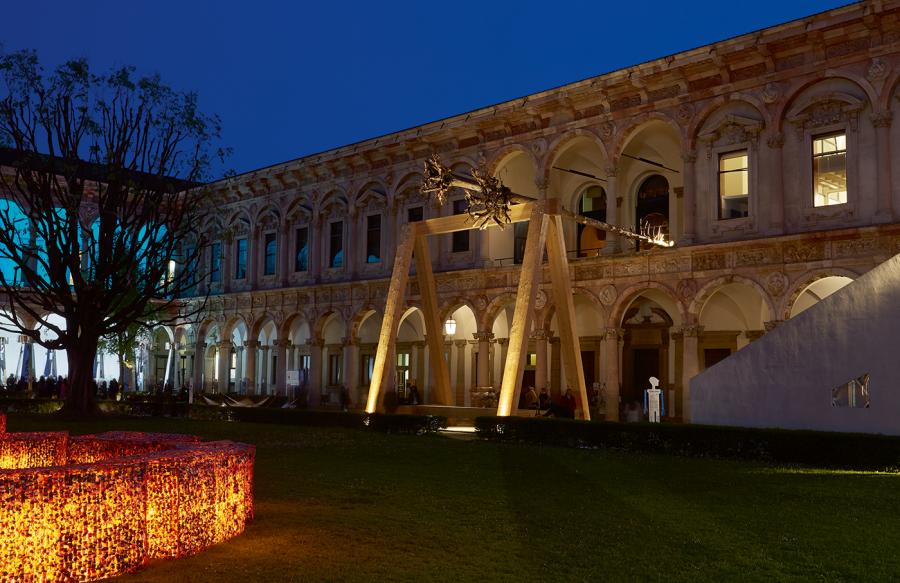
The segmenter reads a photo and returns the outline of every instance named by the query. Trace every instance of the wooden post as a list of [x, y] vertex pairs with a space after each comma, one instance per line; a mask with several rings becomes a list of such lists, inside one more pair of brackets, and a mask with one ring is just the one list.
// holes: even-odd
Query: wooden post
[[564, 242], [561, 216], [557, 214], [548, 215], [547, 251], [559, 333], [563, 366], [565, 372], [567, 387], [575, 390], [584, 420], [590, 420], [590, 415], [581, 357], [580, 342], [575, 325], [575, 312]]
[[391, 280], [386, 301], [384, 313], [366, 407], [366, 412], [373, 413], [379, 408], [382, 384], [386, 376], [387, 367], [391, 365], [388, 361], [388, 357], [395, 342], [401, 316], [401, 310], [405, 297], [416, 232], [415, 223], [405, 225], [402, 229], [400, 241], [398, 246]]
[[515, 412], [521, 388], [522, 375], [527, 353], [527, 340], [533, 318], [536, 293], [540, 281], [541, 267], [547, 219], [543, 204], [535, 203], [530, 218], [523, 261], [521, 269], [517, 297], [509, 339], [507, 355], [502, 381], [497, 416], [508, 416]]
[[438, 403], [442, 405], [453, 405], [454, 401], [451, 391], [449, 373], [447, 363], [444, 357], [444, 346], [443, 329], [439, 314], [435, 283], [427, 239], [425, 235], [419, 234], [417, 228], [414, 240], [414, 255], [426, 332], [426, 339], [429, 350], [430, 364], [434, 382], [434, 392]]

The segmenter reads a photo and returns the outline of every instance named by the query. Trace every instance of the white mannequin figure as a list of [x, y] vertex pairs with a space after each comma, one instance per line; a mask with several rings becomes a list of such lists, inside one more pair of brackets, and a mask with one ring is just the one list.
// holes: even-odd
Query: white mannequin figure
[[655, 377], [650, 377], [649, 381], [651, 388], [644, 391], [644, 409], [650, 423], [659, 423], [661, 418], [664, 414], [664, 404], [662, 391], [658, 387], [660, 383], [659, 379]]

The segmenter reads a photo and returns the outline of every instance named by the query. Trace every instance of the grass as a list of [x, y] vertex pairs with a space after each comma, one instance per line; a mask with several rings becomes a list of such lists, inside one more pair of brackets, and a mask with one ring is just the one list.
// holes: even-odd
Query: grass
[[66, 429], [78, 434], [113, 429], [186, 432], [256, 444], [256, 519], [242, 536], [187, 559], [157, 562], [122, 581], [213, 581], [217, 583], [267, 581], [534, 581], [664, 580], [668, 581], [883, 580], [900, 578], [899, 475], [775, 467], [761, 464], [496, 444], [447, 438], [385, 435], [353, 430], [170, 420], [62, 421], [49, 416], [10, 417], [10, 431]]

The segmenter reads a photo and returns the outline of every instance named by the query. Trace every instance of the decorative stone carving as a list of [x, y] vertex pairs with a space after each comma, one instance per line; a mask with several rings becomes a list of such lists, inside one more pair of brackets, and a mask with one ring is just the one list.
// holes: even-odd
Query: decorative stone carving
[[486, 309], [488, 305], [488, 298], [484, 295], [477, 295], [473, 302], [477, 310], [482, 311]]
[[542, 290], [537, 290], [535, 297], [535, 308], [539, 310], [544, 308], [547, 303], [547, 298], [546, 293]]
[[610, 306], [614, 303], [618, 296], [618, 292], [615, 286], [611, 284], [608, 284], [601, 289], [598, 295], [599, 299], [602, 304], [606, 306]]
[[873, 127], [878, 128], [882, 127], [887, 128], [891, 127], [892, 117], [892, 111], [881, 111], [872, 114], [871, 119]]
[[774, 272], [768, 276], [766, 280], [766, 289], [773, 297], [779, 297], [783, 294], [787, 287], [788, 283], [787, 277], [782, 272]]
[[531, 151], [537, 158], [541, 158], [546, 152], [547, 148], [547, 144], [545, 140], [541, 139], [536, 139], [531, 144]]
[[704, 328], [703, 326], [695, 325], [689, 325], [685, 326], [682, 326], [681, 330], [682, 334], [686, 337], [698, 337], [701, 335]]
[[696, 280], [692, 279], [684, 279], [679, 281], [676, 287], [676, 292], [679, 298], [686, 301], [691, 299], [697, 294], [698, 286]]
[[675, 116], [678, 121], [683, 124], [687, 124], [692, 118], [694, 113], [694, 107], [689, 103], [685, 103], [680, 105], [676, 111]]
[[615, 124], [611, 122], [606, 122], [600, 126], [599, 131], [600, 135], [602, 139], [610, 139], [614, 135], [615, 131]]
[[726, 257], [724, 253], [714, 252], [707, 253], [696, 253], [692, 255], [692, 266], [695, 271], [703, 271], [719, 269], [724, 269], [726, 266]]
[[797, 243], [786, 244], [783, 250], [784, 260], [789, 263], [817, 261], [822, 260], [826, 258], [826, 251], [823, 243], [811, 242], [795, 242]]
[[780, 132], [777, 132], [770, 135], [769, 136], [766, 141], [768, 147], [772, 149], [779, 149], [783, 147], [784, 143], [784, 134]]
[[872, 82], [882, 81], [887, 75], [889, 71], [889, 64], [879, 57], [874, 57], [870, 63], [866, 73], [867, 79]]
[[775, 103], [781, 96], [781, 89], [778, 83], [769, 83], [761, 90], [761, 95], [765, 103], [770, 104]]

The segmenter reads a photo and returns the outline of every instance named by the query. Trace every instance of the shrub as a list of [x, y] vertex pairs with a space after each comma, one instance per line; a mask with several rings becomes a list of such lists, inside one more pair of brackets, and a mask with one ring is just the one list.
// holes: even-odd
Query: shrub
[[607, 448], [638, 452], [671, 454], [695, 457], [711, 457], [756, 460], [788, 464], [803, 464], [824, 467], [875, 470], [900, 469], [900, 437], [879, 435], [695, 425], [652, 424], [648, 423], [630, 424], [607, 422], [590, 422], [565, 419], [502, 417], [478, 417], [475, 422], [477, 434], [482, 438], [495, 441], [528, 443], [558, 446]]

